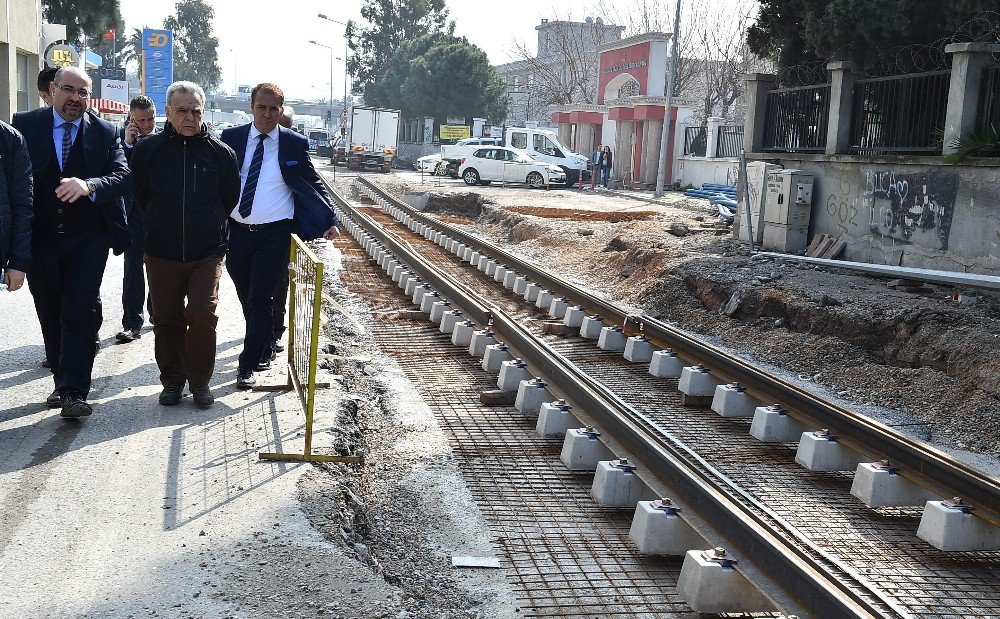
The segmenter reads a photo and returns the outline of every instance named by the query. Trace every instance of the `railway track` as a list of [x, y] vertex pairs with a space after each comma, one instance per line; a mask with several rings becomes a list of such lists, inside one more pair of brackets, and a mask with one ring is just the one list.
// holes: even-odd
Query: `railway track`
[[[912, 483], [941, 497], [961, 496], [990, 527], [997, 523], [997, 482], [891, 430], [836, 406], [652, 318], [633, 315], [460, 230], [410, 208], [362, 177], [355, 186], [382, 208], [361, 208], [333, 192], [346, 225], [368, 254], [408, 283], [429, 287], [461, 311], [461, 319], [492, 330], [495, 339], [504, 342], [533, 375], [546, 380], [546, 393], [572, 403], [577, 419], [597, 429], [610, 452], [637, 465], [636, 474], [653, 494], [671, 497], [683, 517], [711, 546], [722, 545], [736, 561], [735, 568], [781, 612], [813, 617], [992, 617], [1000, 605], [1000, 552], [950, 552], [938, 550], [915, 536], [923, 512], [920, 506], [867, 508], [850, 494], [854, 471], [809, 471], [795, 463], [797, 440], [777, 443], [756, 441], [748, 432], [749, 418], [724, 418], [709, 409], [706, 395], [679, 395], [677, 379], [651, 376], [646, 365], [626, 360], [620, 350], [596, 350], [593, 340], [551, 333], [555, 324], [541, 307], [510, 291], [529, 281], [542, 293], [592, 317], [600, 315], [619, 337], [642, 337], [632, 342], [675, 351], [687, 365], [722, 382], [739, 381], [740, 389], [728, 391], [760, 403], [778, 402], [803, 428], [827, 429], [836, 442], [863, 461], [887, 460]], [[664, 578], [678, 580], [675, 566], [664, 571]], [[557, 615], [573, 605], [555, 605]], [[614, 614], [605, 607], [586, 612]], [[766, 611], [752, 604], [743, 610]], [[545, 604], [532, 606], [540, 616]]]

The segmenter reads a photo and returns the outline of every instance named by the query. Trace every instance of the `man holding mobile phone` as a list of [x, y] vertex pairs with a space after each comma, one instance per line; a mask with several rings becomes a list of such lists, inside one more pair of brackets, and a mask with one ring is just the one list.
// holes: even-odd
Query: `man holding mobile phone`
[[[128, 343], [139, 339], [144, 321], [143, 308], [144, 301], [149, 311], [143, 268], [143, 214], [136, 209], [134, 199], [131, 192], [124, 197], [131, 244], [124, 254], [124, 269], [122, 302], [123, 308], [122, 331], [115, 335], [118, 343]], [[122, 134], [125, 157], [130, 166], [134, 147], [138, 142], [155, 133], [155, 122], [156, 110], [154, 102], [148, 96], [140, 95], [130, 101], [130, 114]]]

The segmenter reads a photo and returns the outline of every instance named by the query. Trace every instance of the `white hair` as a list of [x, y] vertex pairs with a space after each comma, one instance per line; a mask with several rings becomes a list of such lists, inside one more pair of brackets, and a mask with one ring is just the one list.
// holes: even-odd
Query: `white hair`
[[207, 98], [204, 91], [199, 85], [189, 81], [176, 81], [169, 86], [166, 93], [166, 105], [170, 105], [171, 99], [174, 94], [182, 94], [193, 95], [199, 99], [203, 106]]

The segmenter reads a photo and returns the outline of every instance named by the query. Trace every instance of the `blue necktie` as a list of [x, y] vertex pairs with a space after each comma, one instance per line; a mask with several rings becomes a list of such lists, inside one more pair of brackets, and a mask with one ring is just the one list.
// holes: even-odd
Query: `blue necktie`
[[244, 186], [239, 207], [239, 213], [242, 218], [246, 219], [251, 214], [255, 191], [257, 185], [262, 164], [263, 157], [264, 139], [269, 136], [266, 134], [258, 134], [259, 141], [254, 151], [251, 163]]
[[70, 122], [63, 122], [64, 133], [62, 139], [61, 166], [60, 164], [61, 169], [64, 169], [72, 146], [72, 132], [73, 124]]

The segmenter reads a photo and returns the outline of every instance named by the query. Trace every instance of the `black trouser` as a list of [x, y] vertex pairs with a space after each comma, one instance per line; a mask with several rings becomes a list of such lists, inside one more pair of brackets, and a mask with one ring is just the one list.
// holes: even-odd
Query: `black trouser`
[[274, 321], [273, 316], [274, 295], [283, 271], [287, 272], [287, 267], [292, 226], [292, 220], [283, 220], [256, 231], [251, 231], [232, 221], [226, 267], [235, 286], [243, 311], [246, 323], [246, 331], [243, 350], [239, 357], [239, 369], [253, 369], [265, 356], [269, 357], [273, 338]]
[[122, 324], [124, 330], [140, 330], [144, 324], [143, 309], [143, 304], [146, 300], [148, 314], [152, 314], [150, 304], [146, 292], [143, 264], [143, 230], [141, 221], [134, 223], [130, 220], [128, 229], [132, 243], [124, 253], [124, 268], [122, 302], [123, 311]]
[[272, 349], [274, 343], [281, 340], [285, 331], [285, 322], [289, 283], [289, 272], [286, 265], [274, 294], [273, 309]]
[[97, 309], [98, 297], [111, 245], [111, 233], [103, 228], [93, 231], [67, 234], [35, 233], [33, 237], [33, 260], [27, 271], [27, 280], [41, 327], [45, 349], [54, 377], [56, 389], [62, 394], [72, 390], [87, 398], [91, 384], [91, 376], [97, 348], [95, 344], [100, 320]]

